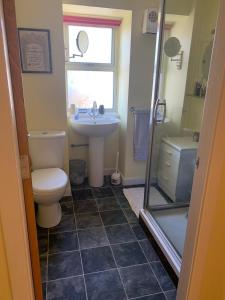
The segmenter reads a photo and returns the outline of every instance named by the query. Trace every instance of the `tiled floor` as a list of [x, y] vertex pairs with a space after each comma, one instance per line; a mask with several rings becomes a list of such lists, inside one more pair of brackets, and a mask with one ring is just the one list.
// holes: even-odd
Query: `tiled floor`
[[126, 199], [123, 195], [121, 187], [111, 187], [107, 181], [103, 188], [90, 188], [86, 182], [78, 189], [73, 189], [73, 197], [65, 197], [62, 202], [63, 218], [59, 225], [49, 230], [38, 228], [39, 246], [44, 295], [46, 300], [122, 300], [129, 299], [152, 300], [175, 300], [176, 296], [175, 286], [166, 272], [157, 255], [139, 224]]

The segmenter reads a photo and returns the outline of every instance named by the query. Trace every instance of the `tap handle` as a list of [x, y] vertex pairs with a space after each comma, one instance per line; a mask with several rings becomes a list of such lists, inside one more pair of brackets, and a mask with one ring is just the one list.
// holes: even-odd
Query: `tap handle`
[[97, 102], [95, 101], [93, 101], [93, 108], [96, 109], [97, 109]]

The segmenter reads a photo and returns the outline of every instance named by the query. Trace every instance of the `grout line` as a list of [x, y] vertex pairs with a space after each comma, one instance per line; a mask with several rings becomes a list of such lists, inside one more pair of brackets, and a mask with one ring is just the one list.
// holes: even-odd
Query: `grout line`
[[[123, 287], [126, 298], [127, 300], [128, 298], [128, 297], [124, 284], [122, 280], [121, 274], [120, 274], [116, 260], [114, 255], [113, 250], [110, 244], [110, 241], [109, 241], [107, 233], [105, 227], [103, 226], [107, 239], [109, 243], [109, 246], [111, 250], [114, 261], [117, 268], [117, 271], [119, 275], [121, 282], [121, 283]], [[100, 218], [102, 219], [101, 215], [100, 213]], [[102, 221], [103, 223], [103, 220]]]
[[75, 275], [71, 276], [65, 277], [54, 279], [48, 281], [49, 283], [58, 281], [63, 280], [65, 280], [78, 277], [82, 277], [83, 279], [83, 274], [79, 275], [77, 275], [73, 276]]
[[164, 291], [164, 295], [167, 300], [171, 300], [167, 297], [166, 293], [172, 291], [176, 291], [176, 289], [171, 289], [173, 290]]
[[[78, 246], [78, 250], [79, 252], [81, 265], [83, 278], [85, 291], [86, 299], [88, 300], [87, 290], [85, 278], [84, 273], [83, 263], [80, 249], [80, 244], [78, 232], [77, 233], [77, 238]], [[75, 227], [77, 230], [77, 227], [76, 218], [74, 204], [73, 206], [74, 216]]]
[[56, 232], [49, 232], [49, 235], [52, 235], [50, 236], [59, 234], [64, 233], [72, 233], [72, 232], [76, 233], [78, 231], [75, 229], [73, 230], [68, 230]]
[[142, 248], [140, 243], [138, 241], [140, 248], [141, 246], [141, 249], [147, 261], [149, 266], [157, 281], [162, 292], [164, 292], [160, 282], [153, 269], [151, 265], [151, 264], [147, 258], [147, 257], [144, 252], [143, 248]]
[[[125, 287], [123, 283], [121, 275], [119, 270], [121, 269], [133, 267], [143, 265], [148, 265], [152, 271], [157, 281], [162, 292], [157, 293], [153, 294], [145, 295], [144, 296], [156, 295], [162, 293], [166, 296], [165, 292], [176, 290], [177, 289], [173, 289], [166, 291], [163, 290], [160, 283], [158, 278], [152, 268], [151, 263], [147, 258], [141, 245], [140, 242], [144, 240], [148, 240], [147, 237], [143, 239], [139, 240], [138, 239], [132, 227], [132, 226], [138, 223], [130, 223], [124, 211], [131, 208], [127, 207], [122, 207], [122, 204], [118, 200], [118, 198], [124, 197], [116, 194], [111, 186], [107, 186], [103, 188], [110, 188], [113, 193], [114, 197], [119, 205], [119, 209], [104, 210], [100, 212], [97, 199], [101, 199], [112, 198], [113, 196], [108, 196], [100, 198], [88, 199], [84, 200], [94, 200], [97, 207], [97, 211], [95, 212], [75, 213], [74, 200], [65, 202], [73, 202], [73, 214], [75, 222], [75, 230], [68, 231], [54, 232], [51, 233], [48, 229], [48, 239], [47, 262], [47, 266], [46, 297], [47, 300], [47, 284], [48, 282], [82, 276], [84, 281], [85, 291], [86, 296], [88, 300], [87, 289], [86, 284], [85, 275], [89, 275], [94, 274], [105, 272], [112, 270], [117, 270], [119, 274], [122, 285], [127, 299], [128, 299], [128, 295], [127, 295]], [[96, 247], [85, 248], [81, 250], [96, 248], [105, 247], [110, 247], [115, 264], [116, 268], [109, 269], [101, 271], [93, 272], [84, 274], [83, 263], [81, 253], [80, 242], [78, 232], [92, 229], [93, 228], [100, 228], [104, 230], [105, 234], [109, 244]], [[82, 275], [72, 276], [63, 278], [59, 278], [54, 280], [48, 280], [48, 259], [49, 255], [68, 252], [76, 252], [79, 251], [81, 262], [82, 271]], [[148, 263], [134, 265], [123, 267], [118, 267], [112, 248], [113, 245], [116, 245], [133, 243], [135, 242], [138, 243]], [[77, 234], [78, 246], [78, 250], [65, 251], [61, 252], [49, 253], [49, 234], [59, 234], [65, 232], [73, 232]], [[106, 230], [107, 227], [121, 226], [129, 225], [129, 227], [134, 234], [135, 240], [127, 242], [117, 243], [111, 244], [108, 237]], [[108, 211], [114, 211], [122, 210], [128, 223], [107, 225], [105, 226], [102, 219], [101, 212]], [[82, 215], [95, 213], [100, 217], [101, 225], [99, 226], [92, 226], [85, 228], [77, 228], [76, 215]], [[91, 189], [93, 195], [95, 196], [93, 189], [90, 187], [85, 189]], [[138, 299], [144, 297], [142, 296], [134, 298], [129, 299]]]
[[156, 293], [149, 294], [141, 296], [140, 296], [133, 298], [134, 297], [130, 298], [128, 299], [130, 300], [143, 299], [141, 298], [145, 297], [158, 295], [163, 294], [165, 293], [159, 292]]

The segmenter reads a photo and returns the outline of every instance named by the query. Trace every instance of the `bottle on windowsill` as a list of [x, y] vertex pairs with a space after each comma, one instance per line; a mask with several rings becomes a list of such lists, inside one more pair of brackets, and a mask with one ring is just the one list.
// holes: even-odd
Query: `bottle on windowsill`
[[105, 110], [104, 105], [100, 105], [99, 108], [99, 114], [103, 115], [105, 112]]

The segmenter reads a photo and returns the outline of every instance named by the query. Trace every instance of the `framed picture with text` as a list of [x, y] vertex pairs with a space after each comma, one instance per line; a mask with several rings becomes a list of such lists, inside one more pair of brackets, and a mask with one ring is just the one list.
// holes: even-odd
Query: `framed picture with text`
[[18, 28], [19, 41], [20, 47], [20, 52], [22, 71], [24, 73], [52, 73], [51, 45], [50, 42], [50, 31], [47, 29], [40, 29], [22, 28]]

